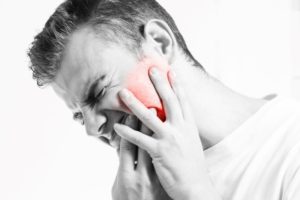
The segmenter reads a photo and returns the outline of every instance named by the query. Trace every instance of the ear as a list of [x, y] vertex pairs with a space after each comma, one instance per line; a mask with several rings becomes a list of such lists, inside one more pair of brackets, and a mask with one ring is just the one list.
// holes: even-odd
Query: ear
[[161, 56], [165, 57], [167, 61], [171, 64], [173, 60], [177, 49], [177, 42], [173, 33], [167, 23], [161, 20], [155, 19], [151, 19], [153, 20], [148, 21], [144, 28], [144, 35], [147, 45], [154, 47], [154, 48]]

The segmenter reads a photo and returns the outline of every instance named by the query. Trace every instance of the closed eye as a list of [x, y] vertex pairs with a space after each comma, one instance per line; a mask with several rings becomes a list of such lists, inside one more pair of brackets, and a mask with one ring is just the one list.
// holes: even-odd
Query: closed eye
[[106, 92], [106, 87], [104, 87], [96, 96], [89, 100], [91, 101], [86, 103], [88, 104], [86, 105], [90, 105], [89, 106], [92, 110], [98, 102], [103, 98]]

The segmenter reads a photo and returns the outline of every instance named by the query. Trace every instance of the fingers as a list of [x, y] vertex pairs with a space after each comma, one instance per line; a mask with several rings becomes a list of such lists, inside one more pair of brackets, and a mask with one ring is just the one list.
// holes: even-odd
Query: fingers
[[158, 94], [162, 100], [163, 101], [163, 105], [165, 110], [167, 119], [171, 121], [171, 122], [175, 122], [182, 117], [181, 109], [178, 101], [176, 97], [176, 96], [172, 90], [168, 81], [164, 76], [159, 70], [158, 68], [152, 67], [150, 70], [150, 74], [151, 80], [153, 83]]
[[119, 92], [120, 97], [125, 104], [131, 111], [134, 115], [138, 117], [143, 124], [144, 124], [154, 132], [157, 133], [162, 133], [163, 127], [163, 122], [139, 101], [130, 91], [126, 89], [122, 89], [120, 93]]
[[124, 125], [119, 124], [115, 124], [114, 127], [116, 133], [124, 139], [130, 142], [143, 149], [144, 149], [151, 154], [152, 153], [154, 153], [156, 149], [156, 145], [157, 141], [153, 138], [149, 136], [142, 134], [138, 131], [134, 130], [131, 128]]
[[[122, 138], [120, 144], [120, 167], [127, 170], [131, 170], [135, 168], [134, 163], [136, 159], [137, 151], [137, 146]], [[138, 119], [135, 117], [131, 115], [127, 117], [124, 124], [133, 128], [133, 129], [137, 129], [138, 127]]]
[[[138, 148], [138, 158], [137, 169], [141, 171], [141, 172], [145, 172], [149, 174], [147, 175], [150, 175], [150, 171], [151, 173], [153, 167], [152, 166], [152, 160], [150, 156], [147, 151], [144, 150], [140, 148]], [[152, 131], [148, 128], [142, 123], [141, 122], [141, 126], [140, 131], [144, 134], [150, 136], [152, 135]], [[155, 110], [154, 108], [153, 110]]]
[[168, 76], [170, 80], [172, 87], [180, 105], [183, 117], [185, 119], [189, 121], [194, 119], [192, 116], [192, 114], [190, 106], [188, 102], [187, 96], [185, 92], [184, 91], [183, 87], [180, 85], [180, 81], [175, 76], [174, 72], [170, 71], [169, 70]]

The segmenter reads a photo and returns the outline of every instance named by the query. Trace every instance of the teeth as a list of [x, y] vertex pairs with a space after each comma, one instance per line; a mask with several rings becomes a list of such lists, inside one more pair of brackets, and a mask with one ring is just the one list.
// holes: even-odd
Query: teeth
[[128, 115], [126, 116], [125, 116], [122, 118], [120, 123], [123, 124], [124, 124], [129, 115]]

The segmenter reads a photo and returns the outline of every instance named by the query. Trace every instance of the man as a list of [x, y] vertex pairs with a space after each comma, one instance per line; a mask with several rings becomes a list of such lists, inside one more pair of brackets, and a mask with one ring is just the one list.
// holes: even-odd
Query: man
[[[29, 53], [32, 64], [33, 75], [39, 85], [50, 84], [74, 113], [74, 118], [84, 125], [88, 134], [95, 136], [118, 150], [120, 165], [112, 192], [113, 199], [226, 199], [230, 200], [259, 199], [282, 199], [295, 200], [300, 198], [299, 188], [300, 184], [299, 160], [300, 150], [300, 108], [295, 102], [279, 97], [269, 100], [246, 97], [231, 90], [205, 72], [202, 66], [193, 58], [173, 20], [163, 8], [153, 0], [68, 0], [59, 6], [46, 24], [42, 32], [36, 36]], [[135, 70], [149, 66], [149, 78], [162, 102], [166, 118], [162, 120], [156, 116], [157, 109], [149, 109], [127, 84]], [[161, 69], [167, 69], [166, 73]]]

